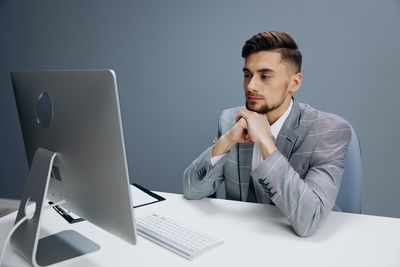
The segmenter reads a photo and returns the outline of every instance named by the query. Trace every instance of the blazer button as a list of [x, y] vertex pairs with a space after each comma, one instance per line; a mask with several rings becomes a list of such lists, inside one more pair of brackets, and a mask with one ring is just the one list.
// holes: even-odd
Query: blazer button
[[203, 166], [201, 169], [197, 170], [197, 174], [198, 180], [202, 180], [206, 174], [207, 172], [206, 168]]
[[271, 199], [274, 195], [275, 195], [276, 191], [273, 193], [270, 192], [272, 191], [268, 191], [268, 194]]

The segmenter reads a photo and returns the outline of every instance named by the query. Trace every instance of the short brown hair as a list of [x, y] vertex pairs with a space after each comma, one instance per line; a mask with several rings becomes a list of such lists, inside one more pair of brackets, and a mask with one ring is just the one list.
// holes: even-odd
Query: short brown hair
[[288, 62], [294, 66], [295, 73], [301, 72], [302, 56], [294, 39], [288, 34], [284, 32], [272, 31], [268, 32], [262, 32], [255, 35], [248, 40], [246, 42], [242, 49], [242, 57], [246, 58], [252, 53], [263, 51], [268, 51], [275, 50], [281, 54], [281, 60]]

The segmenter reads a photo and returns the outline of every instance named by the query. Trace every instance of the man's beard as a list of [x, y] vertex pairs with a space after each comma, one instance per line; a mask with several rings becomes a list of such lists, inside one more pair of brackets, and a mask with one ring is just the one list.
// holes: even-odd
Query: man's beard
[[[273, 105], [272, 107], [268, 107], [267, 104], [262, 105], [262, 106], [257, 109], [256, 108], [252, 108], [249, 104], [249, 102], [247, 99], [247, 98], [249, 95], [262, 98], [260, 95], [247, 94], [246, 97], [246, 108], [251, 111], [256, 112], [260, 114], [266, 114], [278, 108], [284, 103], [285, 99], [282, 99], [280, 103], [278, 104]], [[289, 82], [286, 82], [285, 87], [286, 88], [288, 88], [289, 84]]]
[[256, 109], [257, 108], [252, 108], [249, 104], [247, 100], [246, 101], [246, 107], [248, 110], [256, 112], [260, 114], [266, 114], [271, 111], [277, 108], [276, 106], [275, 106], [271, 108], [269, 108], [266, 104]]

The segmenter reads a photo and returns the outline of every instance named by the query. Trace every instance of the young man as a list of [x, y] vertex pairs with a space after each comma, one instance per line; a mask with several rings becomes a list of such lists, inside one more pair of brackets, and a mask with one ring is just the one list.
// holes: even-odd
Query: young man
[[334, 206], [340, 185], [344, 167], [344, 161], [351, 135], [350, 127], [344, 122], [336, 119], [303, 103], [299, 103], [291, 96], [301, 87], [302, 77], [301, 68], [302, 56], [295, 41], [285, 32], [263, 32], [254, 36], [246, 42], [242, 50], [242, 56], [245, 60], [243, 82], [246, 101], [246, 107], [240, 107], [224, 110], [219, 121], [217, 141], [197, 158], [191, 164], [185, 171], [183, 180], [185, 197], [189, 199], [201, 199], [214, 193], [223, 180], [225, 183], [227, 199], [273, 204], [277, 206], [288, 220], [296, 234], [302, 237], [308, 236], [316, 232]]

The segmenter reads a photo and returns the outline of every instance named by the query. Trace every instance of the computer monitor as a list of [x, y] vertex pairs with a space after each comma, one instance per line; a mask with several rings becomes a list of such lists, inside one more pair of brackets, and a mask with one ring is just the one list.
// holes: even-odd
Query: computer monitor
[[[84, 237], [77, 237], [77, 232], [70, 236], [56, 234], [47, 240], [38, 240], [40, 225], [40, 217], [46, 198], [54, 202], [65, 200], [64, 207], [107, 231], [132, 244], [136, 243], [133, 208], [129, 185], [129, 178], [121, 119], [116, 77], [114, 70], [74, 70], [70, 71], [12, 71], [11, 76], [30, 172], [18, 213], [16, 223], [26, 215], [25, 207], [30, 200], [36, 203], [36, 209], [33, 217], [22, 224], [13, 235], [10, 243], [32, 264], [47, 265], [72, 257], [67, 255], [60, 255], [52, 259], [47, 258], [52, 252], [46, 250], [55, 248], [53, 243], [61, 243], [67, 240], [89, 247], [85, 253], [98, 249], [94, 243], [85, 243]], [[74, 251], [79, 250], [85, 251], [85, 248], [70, 248]], [[63, 251], [69, 250], [63, 247]]]

